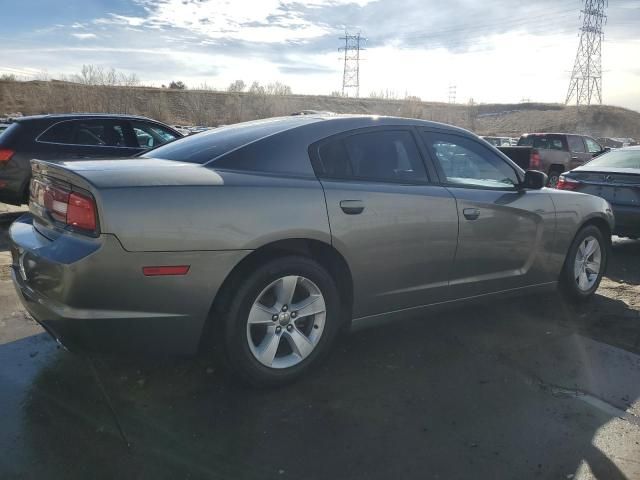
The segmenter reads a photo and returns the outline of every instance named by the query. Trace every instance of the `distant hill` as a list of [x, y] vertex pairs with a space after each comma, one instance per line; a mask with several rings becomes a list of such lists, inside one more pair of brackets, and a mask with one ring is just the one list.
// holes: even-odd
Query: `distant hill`
[[575, 108], [557, 104], [526, 103], [520, 104], [489, 104], [469, 105], [423, 102], [416, 99], [400, 100], [385, 100], [365, 98], [348, 98], [328, 96], [292, 95], [285, 96], [222, 92], [205, 90], [175, 90], [145, 87], [123, 87], [89, 86], [57, 81], [38, 81], [24, 82], [0, 81], [0, 114], [19, 112], [25, 115], [44, 113], [77, 112], [103, 112], [141, 114], [172, 124], [207, 125], [214, 126], [273, 116], [286, 115], [303, 110], [318, 110], [347, 113], [390, 115], [419, 118], [457, 125], [483, 135], [517, 136], [525, 132], [559, 131], [584, 133], [596, 136], [632, 137], [640, 140], [640, 113], [619, 107], [605, 106], [593, 106], [580, 112]]

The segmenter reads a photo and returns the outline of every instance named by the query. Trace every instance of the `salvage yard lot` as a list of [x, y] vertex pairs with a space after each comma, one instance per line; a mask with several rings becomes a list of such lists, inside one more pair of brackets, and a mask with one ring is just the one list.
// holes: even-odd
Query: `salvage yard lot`
[[608, 273], [592, 303], [573, 308], [555, 294], [498, 300], [435, 312], [400, 323], [388, 323], [356, 332], [343, 340], [324, 365], [296, 384], [276, 390], [257, 391], [241, 388], [222, 376], [220, 367], [206, 356], [195, 359], [80, 357], [60, 349], [22, 309], [9, 278], [6, 231], [19, 212], [0, 203], [0, 409], [3, 419], [0, 429], [0, 478], [226, 478], [287, 478], [322, 479], [361, 478], [594, 478], [605, 479], [640, 478], [640, 241], [616, 239]]

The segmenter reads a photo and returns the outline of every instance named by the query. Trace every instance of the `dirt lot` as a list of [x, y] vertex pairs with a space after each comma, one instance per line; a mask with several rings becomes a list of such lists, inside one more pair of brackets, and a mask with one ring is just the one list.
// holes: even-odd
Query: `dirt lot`
[[320, 479], [459, 478], [640, 479], [640, 242], [616, 239], [608, 274], [592, 303], [576, 309], [554, 294], [512, 299], [455, 308], [400, 323], [381, 325], [356, 332], [342, 342], [324, 366], [293, 386], [273, 391], [251, 391], [231, 384], [208, 358], [186, 359], [81, 358], [60, 349], [23, 311], [8, 279], [6, 229], [17, 213], [0, 212], [0, 447], [0, 479], [103, 479], [123, 478]]

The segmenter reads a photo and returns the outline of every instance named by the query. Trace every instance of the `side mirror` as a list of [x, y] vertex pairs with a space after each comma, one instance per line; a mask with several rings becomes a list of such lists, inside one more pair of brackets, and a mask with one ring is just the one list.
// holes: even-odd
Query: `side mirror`
[[527, 189], [540, 189], [546, 186], [548, 179], [547, 175], [545, 173], [535, 170], [526, 170], [524, 180], [521, 186]]

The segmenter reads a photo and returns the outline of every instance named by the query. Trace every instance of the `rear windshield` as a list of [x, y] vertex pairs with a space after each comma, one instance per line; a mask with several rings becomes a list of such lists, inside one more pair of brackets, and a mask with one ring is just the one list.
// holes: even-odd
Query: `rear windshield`
[[640, 169], [640, 149], [636, 150], [625, 150], [611, 151], [596, 158], [587, 163], [590, 166], [620, 168], [627, 168]]
[[521, 137], [518, 142], [518, 146], [528, 146], [541, 149], [564, 150], [563, 143], [561, 138], [556, 136], [529, 135]]
[[145, 158], [156, 158], [203, 164], [221, 156], [239, 147], [260, 139], [285, 130], [300, 122], [298, 116], [296, 121], [286, 118], [262, 120], [223, 127], [186, 137], [149, 151], [141, 156]]

